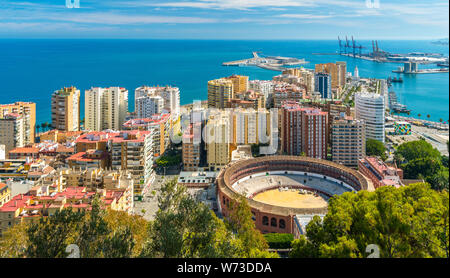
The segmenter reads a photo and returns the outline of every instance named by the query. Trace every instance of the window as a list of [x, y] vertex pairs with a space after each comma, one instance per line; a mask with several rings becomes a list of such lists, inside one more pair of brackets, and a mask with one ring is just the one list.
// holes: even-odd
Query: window
[[269, 220], [267, 216], [264, 216], [262, 219], [262, 224], [266, 226], [268, 226], [269, 222]]
[[279, 228], [284, 229], [285, 229], [286, 226], [285, 221], [284, 219], [280, 219], [279, 222]]
[[273, 227], [277, 227], [277, 222], [276, 218], [271, 218], [271, 226]]

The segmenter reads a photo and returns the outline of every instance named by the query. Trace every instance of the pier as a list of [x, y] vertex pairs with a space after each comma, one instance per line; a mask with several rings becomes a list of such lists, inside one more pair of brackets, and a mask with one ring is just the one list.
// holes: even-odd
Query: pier
[[253, 51], [252, 53], [253, 57], [252, 58], [233, 61], [227, 62], [222, 63], [223, 66], [256, 66], [265, 69], [276, 71], [282, 71], [287, 68], [284, 66], [291, 66], [304, 64], [308, 63], [303, 59], [299, 59], [290, 57], [272, 56], [261, 57], [258, 51]]

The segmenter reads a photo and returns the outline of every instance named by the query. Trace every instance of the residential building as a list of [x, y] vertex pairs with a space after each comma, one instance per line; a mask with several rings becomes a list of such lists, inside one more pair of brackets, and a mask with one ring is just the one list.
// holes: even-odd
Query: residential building
[[39, 158], [43, 156], [51, 157], [55, 157], [59, 155], [64, 156], [72, 156], [75, 152], [75, 143], [66, 143], [62, 144], [49, 141], [44, 141], [44, 142], [28, 145], [24, 147], [18, 147], [13, 149], [8, 153], [9, 159], [24, 159], [28, 158], [31, 159], [35, 159]]
[[365, 126], [363, 121], [354, 119], [348, 116], [344, 116], [333, 121], [331, 132], [332, 156], [332, 161], [347, 166], [356, 168], [359, 160], [365, 157], [366, 142], [365, 133]]
[[208, 81], [208, 108], [220, 108], [222, 109], [227, 107], [229, 101], [234, 98], [233, 81], [225, 78], [220, 78], [222, 79], [217, 79]]
[[[172, 114], [172, 121], [176, 122], [180, 114], [180, 92], [179, 88], [175, 87], [167, 86], [160, 86], [152, 87], [146, 86], [142, 86], [135, 89], [135, 108], [137, 108], [137, 100], [141, 97], [153, 97], [160, 96], [163, 100], [163, 109]], [[144, 118], [143, 114], [137, 118]], [[155, 114], [160, 112], [156, 112]]]
[[120, 130], [125, 120], [128, 110], [128, 89], [118, 87], [102, 88], [96, 87], [85, 91], [85, 130], [98, 131], [110, 129], [111, 130]]
[[336, 64], [338, 68], [338, 83], [340, 88], [342, 88], [344, 87], [346, 83], [347, 73], [347, 66], [346, 62], [341, 62], [337, 61]]
[[82, 131], [59, 131], [55, 129], [39, 134], [40, 142], [49, 141], [57, 143], [73, 142], [74, 141], [80, 136], [86, 132]]
[[149, 118], [153, 115], [162, 113], [164, 108], [164, 99], [160, 96], [144, 96], [137, 98], [135, 102], [136, 106], [137, 118]]
[[281, 147], [282, 152], [291, 155], [300, 155], [303, 153], [309, 157], [326, 159], [327, 155], [327, 139], [329, 130], [328, 129], [328, 113], [324, 112], [317, 108], [301, 107], [298, 103], [288, 102], [283, 105], [281, 113]]
[[202, 152], [204, 145], [201, 139], [201, 133], [202, 131], [201, 126], [201, 122], [197, 122], [189, 125], [183, 135], [182, 140], [182, 153], [183, 171], [198, 171], [200, 164], [202, 160]]
[[365, 124], [366, 128], [366, 138], [380, 141], [384, 143], [385, 141], [385, 99], [382, 95], [373, 93], [363, 92], [355, 94], [355, 111], [356, 119], [363, 120]]
[[239, 93], [243, 93], [249, 90], [248, 89], [249, 78], [248, 76], [236, 75], [231, 75], [233, 76], [226, 77], [226, 79], [231, 80], [233, 84], [233, 92], [234, 94]]
[[0, 208], [6, 203], [10, 200], [11, 196], [11, 191], [9, 187], [4, 183], [0, 183]]
[[59, 192], [69, 187], [86, 187], [88, 191], [94, 191], [102, 188], [108, 190], [121, 190], [125, 189], [124, 193], [126, 201], [126, 205], [122, 209], [132, 214], [134, 194], [133, 195], [134, 187], [134, 182], [130, 173], [126, 171], [119, 171], [107, 170], [99, 168], [77, 169], [66, 168], [52, 173], [36, 181], [35, 186], [45, 186], [50, 188], [50, 192]]
[[296, 102], [303, 98], [304, 95], [306, 91], [303, 87], [301, 87], [291, 84], [284, 82], [277, 82], [274, 84], [273, 99], [273, 107], [276, 108], [281, 108], [285, 102]]
[[106, 169], [109, 163], [109, 154], [105, 151], [92, 149], [85, 152], [78, 152], [67, 158], [68, 166], [75, 169], [80, 169], [97, 168]]
[[327, 73], [331, 75], [331, 86], [334, 90], [342, 88], [345, 84], [346, 80], [346, 63], [344, 62], [339, 62], [335, 63], [317, 64], [315, 66], [315, 72], [318, 73]]
[[252, 90], [260, 93], [263, 94], [266, 100], [266, 102], [270, 95], [271, 96], [273, 92], [274, 82], [273, 82], [269, 80], [253, 80], [249, 81], [249, 90]]
[[380, 159], [375, 157], [366, 157], [358, 160], [358, 169], [360, 172], [371, 180], [375, 188], [376, 189], [383, 186], [390, 186], [399, 187], [403, 186], [402, 180], [403, 178], [403, 170], [399, 168], [392, 166], [388, 165]]
[[320, 72], [315, 74], [315, 79], [314, 83], [315, 85], [315, 91], [320, 93], [321, 98], [324, 99], [332, 99], [331, 82], [331, 75], [326, 73]]
[[106, 207], [115, 210], [131, 212], [129, 202], [129, 198], [126, 193], [127, 189], [121, 188], [108, 190], [104, 189], [97, 191], [90, 191], [85, 187], [67, 187], [50, 195], [49, 187], [45, 186], [35, 186], [26, 194], [19, 194], [3, 205], [0, 209], [0, 236], [8, 229], [20, 223], [37, 223], [41, 218], [53, 215], [57, 212], [65, 208], [69, 208], [75, 211], [89, 210], [92, 204], [93, 196], [97, 194]]
[[231, 130], [232, 121], [230, 113], [226, 111], [220, 111], [210, 115], [206, 127], [205, 126], [206, 132], [205, 138], [206, 140], [207, 160], [207, 164], [211, 171], [215, 171], [220, 169], [225, 166], [230, 162], [231, 156], [230, 145], [232, 137]]
[[128, 121], [123, 125], [123, 129], [128, 130], [146, 130], [151, 131], [153, 148], [153, 155], [155, 160], [159, 157], [164, 154], [165, 150], [169, 147], [170, 143], [170, 134], [172, 127], [171, 114], [155, 114], [148, 118], [143, 118], [133, 119]]
[[23, 147], [25, 144], [26, 133], [24, 120], [24, 116], [20, 114], [16, 113], [11, 113], [3, 116], [0, 120], [0, 144], [5, 145], [5, 152], [7, 153], [11, 150], [17, 147]]
[[58, 130], [65, 131], [78, 131], [80, 128], [80, 91], [73, 86], [71, 87], [65, 87], [59, 90], [56, 90], [52, 95], [51, 101], [52, 121], [52, 127]]
[[25, 135], [24, 140], [24, 144], [29, 144], [35, 142], [36, 118], [36, 104], [32, 102], [15, 102], [17, 103], [10, 104], [0, 105], [0, 119], [6, 117], [4, 116], [12, 113], [22, 115], [24, 120], [24, 130]]
[[[152, 175], [147, 175], [149, 176], [147, 180], [145, 178], [146, 171], [151, 171], [153, 164], [153, 158], [151, 150], [149, 159], [149, 149], [146, 150], [146, 137], [151, 137], [151, 131], [146, 131], [132, 130], [130, 131], [123, 131], [112, 134], [108, 142], [110, 152], [111, 170], [117, 170], [128, 171], [131, 175], [134, 181], [134, 195], [141, 195], [146, 187], [148, 187], [153, 177]], [[151, 146], [151, 141], [147, 142], [147, 146]]]
[[230, 100], [227, 107], [230, 108], [244, 108], [265, 109], [266, 107], [266, 100], [263, 94], [259, 93], [260, 92], [253, 91], [249, 90], [251, 91], [239, 92], [238, 92], [234, 94], [234, 98]]

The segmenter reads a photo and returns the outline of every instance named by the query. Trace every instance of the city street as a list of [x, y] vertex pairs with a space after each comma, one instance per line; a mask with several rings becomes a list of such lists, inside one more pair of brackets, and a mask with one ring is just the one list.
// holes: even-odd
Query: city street
[[[155, 180], [147, 192], [144, 196], [142, 201], [134, 201], [134, 213], [138, 215], [142, 215], [146, 220], [153, 220], [155, 216], [158, 209], [158, 197], [160, 193], [161, 187], [165, 182], [169, 181], [174, 178], [178, 177], [178, 175], [166, 175], [168, 176], [155, 175]], [[141, 212], [145, 209], [145, 213]]]

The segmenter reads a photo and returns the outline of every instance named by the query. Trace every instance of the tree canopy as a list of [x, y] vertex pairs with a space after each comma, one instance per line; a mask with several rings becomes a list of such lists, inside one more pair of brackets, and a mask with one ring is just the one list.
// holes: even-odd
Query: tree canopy
[[386, 153], [385, 155], [386, 149], [383, 143], [380, 141], [372, 139], [368, 139], [366, 142], [366, 155], [369, 156], [375, 156], [379, 157], [383, 160], [386, 160]]
[[430, 158], [441, 158], [440, 152], [436, 149], [429, 143], [424, 140], [415, 140], [417, 141], [412, 141], [401, 144], [398, 148], [396, 152], [402, 156], [406, 161], [410, 161], [415, 159], [432, 157]]
[[356, 258], [367, 257], [366, 249], [368, 245], [375, 244], [379, 246], [380, 257], [390, 258], [397, 257], [449, 257], [449, 195], [448, 191], [439, 192], [431, 189], [428, 184], [418, 183], [399, 188], [391, 187], [382, 187], [373, 192], [363, 191], [356, 193], [347, 192], [342, 195], [333, 197], [330, 201], [328, 212], [322, 221], [317, 215], [306, 227], [306, 236], [294, 241], [290, 257], [335, 257]]
[[163, 186], [158, 200], [159, 208], [156, 217], [148, 231], [148, 242], [141, 255], [142, 257], [187, 258], [199, 258], [204, 257], [213, 258], [236, 257], [272, 257], [276, 255], [266, 251], [267, 247], [265, 240], [254, 236], [256, 230], [248, 223], [252, 221], [249, 216], [249, 208], [244, 205], [237, 208], [234, 219], [240, 219], [239, 225], [232, 221], [226, 223], [216, 217], [214, 213], [203, 204], [196, 201], [186, 192], [185, 187], [178, 186], [175, 178]]
[[440, 155], [439, 151], [426, 141], [422, 140], [418, 140], [405, 143], [399, 146], [395, 155], [398, 162], [400, 162], [400, 166], [404, 171], [404, 178], [409, 179], [422, 179], [428, 182], [434, 190], [448, 190], [449, 186], [448, 163], [448, 158]]

